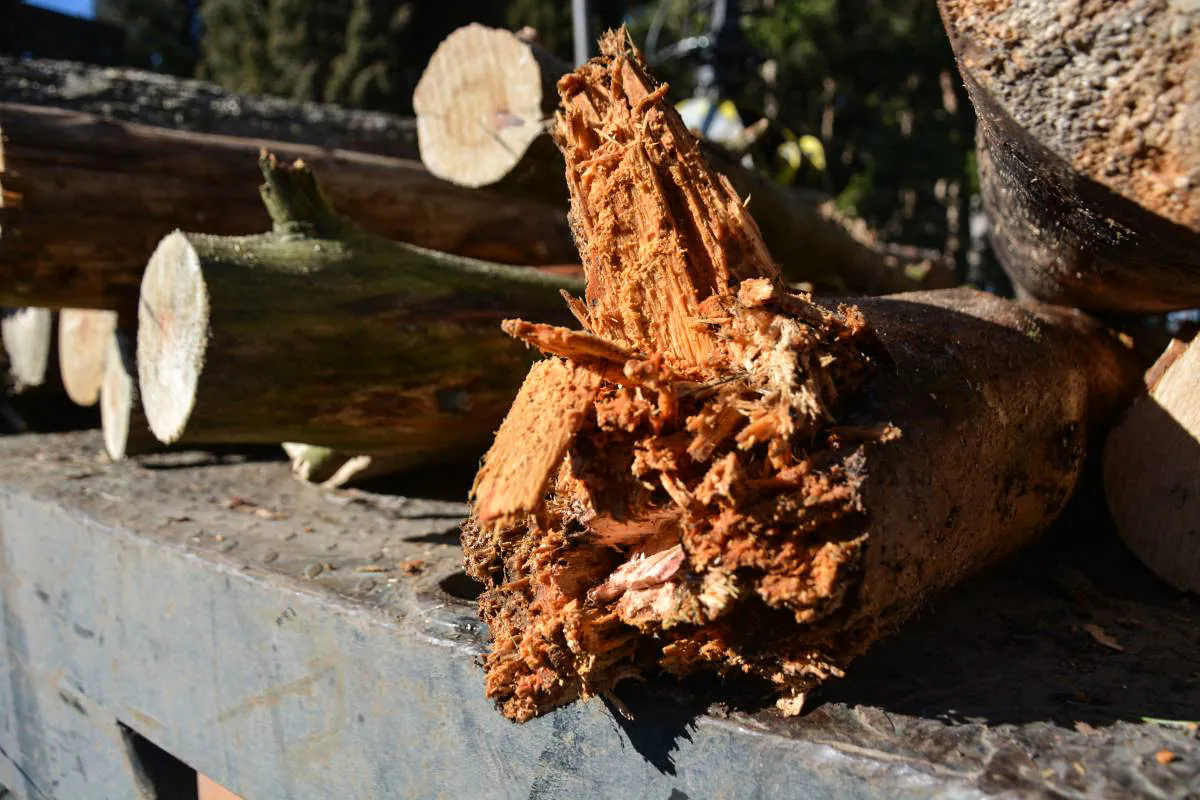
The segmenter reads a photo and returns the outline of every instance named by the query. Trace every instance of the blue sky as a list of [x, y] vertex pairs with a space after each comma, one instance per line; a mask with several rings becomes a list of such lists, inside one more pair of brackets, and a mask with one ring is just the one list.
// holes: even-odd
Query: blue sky
[[94, 0], [27, 0], [28, 4], [38, 6], [79, 16], [90, 17], [94, 15]]

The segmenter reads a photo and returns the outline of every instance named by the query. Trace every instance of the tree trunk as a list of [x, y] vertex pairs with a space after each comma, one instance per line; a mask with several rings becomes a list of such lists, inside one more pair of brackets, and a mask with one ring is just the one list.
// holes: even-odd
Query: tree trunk
[[363, 232], [333, 213], [306, 167], [284, 168], [265, 158], [263, 197], [276, 226], [273, 233], [246, 237], [221, 237], [177, 232], [165, 237], [153, 254], [141, 285], [138, 337], [139, 384], [150, 428], [162, 442], [274, 443], [300, 441], [353, 453], [399, 455], [414, 463], [481, 452], [517, 388], [530, 356], [498, 331], [501, 319], [526, 310], [563, 315], [559, 292], [577, 282], [552, 275], [469, 260], [385, 240]]
[[0, 102], [61, 108], [93, 114], [107, 119], [200, 133], [271, 140], [409, 159], [419, 158], [414, 119], [309, 102], [298, 102], [276, 97], [235, 94], [210, 83], [132, 69], [99, 67], [71, 62], [0, 56]]
[[[460, 185], [482, 188], [565, 207], [568, 201], [563, 161], [547, 130], [558, 102], [556, 83], [571, 70], [569, 65], [509, 32], [470, 24], [445, 39], [425, 69], [414, 96], [422, 160], [433, 174]], [[819, 288], [880, 293], [955, 285], [953, 266], [938, 253], [890, 253], [868, 237], [854, 233], [838, 219], [828, 198], [820, 193], [795, 191], [778, 185], [759, 172], [743, 167], [734, 155], [707, 144], [703, 149], [715, 168], [729, 178], [740, 197], [745, 198], [773, 257], [782, 265], [789, 280], [811, 282]]]
[[64, 309], [58, 313], [58, 359], [62, 381], [66, 392], [72, 401], [81, 406], [92, 406], [98, 402], [105, 371], [105, 364], [112, 336], [117, 324], [116, 312], [79, 309]]
[[978, 117], [977, 133], [981, 190], [991, 223], [991, 238], [1002, 265], [1017, 286], [1033, 297], [1065, 305], [1115, 312], [1156, 312], [1200, 306], [1200, 97], [1199, 15], [1180, 4], [1148, 0], [1080, 4], [1027, 0], [998, 4], [976, 0], [939, 0], [942, 15]]
[[618, 680], [654, 670], [750, 675], [779, 694], [784, 712], [798, 711], [805, 694], [914, 614], [926, 597], [1015, 552], [1048, 526], [1071, 496], [1091, 432], [1115, 410], [1138, 378], [1130, 357], [1118, 340], [1076, 311], [1018, 305], [968, 288], [865, 300], [855, 307], [788, 291], [732, 186], [708, 168], [674, 110], [662, 101], [637, 54], [627, 53], [623, 30], [602, 41], [603, 56], [561, 83], [565, 108], [559, 126], [587, 283], [587, 302], [574, 304], [585, 332], [511, 320], [505, 330], [554, 356], [531, 369], [475, 481], [473, 515], [463, 532], [468, 573], [487, 586], [479, 607], [492, 635], [485, 688], [511, 719], [524, 720], [583, 695], [611, 692]]
[[1179, 589], [1200, 593], [1200, 402], [1200, 338], [1189, 345], [1175, 340], [1147, 375], [1148, 395], [1137, 400], [1107, 440], [1104, 462], [1107, 502], [1122, 539], [1152, 571]]
[[112, 122], [79, 112], [0, 104], [0, 130], [4, 137], [0, 167], [0, 302], [132, 312], [141, 270], [158, 240], [175, 229], [200, 229], [224, 236], [264, 230], [269, 221], [257, 197], [253, 165], [264, 146], [300, 158], [322, 173], [329, 195], [348, 216], [379, 235], [447, 252], [506, 263], [561, 264], [578, 259], [562, 212], [525, 202], [500, 199], [488, 193], [462, 189], [430, 176], [419, 163], [365, 154], [264, 141], [190, 133]]
[[114, 329], [109, 337], [105, 360], [105, 367], [100, 394], [101, 425], [106, 454], [114, 461], [158, 451], [164, 449], [151, 432], [141, 403], [135, 357], [136, 341], [124, 330]]

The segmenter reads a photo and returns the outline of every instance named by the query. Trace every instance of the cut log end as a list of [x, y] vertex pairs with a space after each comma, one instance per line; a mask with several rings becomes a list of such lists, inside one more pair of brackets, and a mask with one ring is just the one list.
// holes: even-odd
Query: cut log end
[[54, 312], [44, 308], [20, 308], [5, 311], [0, 331], [8, 358], [12, 391], [17, 392], [44, 385], [50, 379], [52, 346], [54, 335]]
[[490, 186], [507, 176], [545, 130], [545, 95], [542, 72], [530, 45], [509, 32], [473, 24], [457, 30], [441, 43], [425, 70], [412, 98], [418, 123], [418, 140], [423, 162], [436, 176], [471, 188]]
[[1178, 589], [1200, 593], [1200, 402], [1200, 339], [1188, 345], [1172, 344], [1147, 375], [1148, 395], [1137, 400], [1107, 441], [1104, 459], [1104, 476], [1107, 501], [1119, 534], [1130, 549], [1155, 573]]
[[127, 368], [116, 335], [110, 335], [106, 355], [105, 366], [100, 394], [101, 425], [106, 453], [114, 462], [126, 458], [132, 407], [135, 400], [136, 389], [131, 371]]
[[198, 255], [184, 234], [177, 231], [163, 239], [150, 259], [141, 284], [137, 357], [141, 398], [151, 430], [161, 442], [169, 444], [178, 440], [185, 429], [195, 403], [200, 374], [203, 369], [208, 342], [209, 314], [209, 298]]
[[59, 313], [58, 346], [60, 370], [64, 387], [71, 400], [81, 406], [92, 406], [98, 402], [105, 373], [105, 365], [111, 339], [117, 323], [116, 312], [84, 309], [64, 309]]

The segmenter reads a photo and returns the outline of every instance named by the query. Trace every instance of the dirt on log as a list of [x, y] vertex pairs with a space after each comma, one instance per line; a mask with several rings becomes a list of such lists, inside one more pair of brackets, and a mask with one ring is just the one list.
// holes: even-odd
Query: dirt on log
[[[553, 143], [546, 123], [558, 104], [557, 81], [571, 71], [568, 64], [510, 32], [473, 24], [455, 31], [440, 45], [424, 71], [413, 97], [422, 159], [433, 174], [456, 183], [565, 207], [569, 199], [562, 157]], [[878, 293], [953, 286], [956, 282], [952, 265], [937, 252], [890, 249], [842, 224], [826, 195], [781, 187], [760, 172], [742, 166], [737, 157], [714, 145], [704, 144], [704, 153], [716, 169], [727, 177], [749, 207], [772, 254], [791, 281], [813, 283], [818, 289]]]
[[338, 106], [234, 93], [207, 82], [126, 68], [101, 67], [67, 61], [0, 56], [0, 102], [61, 108], [93, 114], [106, 119], [201, 133], [271, 140], [334, 149], [342, 149], [406, 159], [419, 159], [415, 120], [377, 112], [346, 109]]
[[137, 360], [142, 403], [152, 431], [164, 443], [255, 443], [304, 442], [352, 453], [402, 455], [412, 462], [479, 456], [518, 388], [531, 354], [498, 331], [501, 319], [527, 310], [566, 316], [559, 293], [579, 282], [540, 271], [470, 260], [383, 239], [365, 232], [333, 211], [307, 166], [285, 167], [264, 156], [262, 196], [274, 225], [271, 233], [241, 238], [176, 232], [164, 238], [149, 261], [140, 289]]
[[463, 536], [467, 572], [486, 585], [479, 607], [492, 635], [485, 690], [513, 720], [525, 720], [582, 696], [610, 693], [620, 680], [659, 669], [678, 674], [706, 671], [758, 679], [778, 695], [784, 712], [798, 711], [806, 694], [912, 615], [928, 596], [1009, 555], [1050, 525], [1073, 491], [1091, 432], [1112, 414], [1139, 379], [1124, 345], [1081, 313], [1045, 306], [1023, 306], [969, 289], [820, 304], [785, 287], [735, 189], [707, 165], [678, 117], [619, 32], [602, 40], [602, 55], [560, 83], [564, 107], [555, 130], [565, 155], [575, 228], [587, 278], [586, 298], [571, 302], [582, 331], [523, 321], [506, 322], [506, 331], [552, 356], [532, 367], [475, 481], [473, 512]]
[[991, 239], [1002, 264], [1016, 285], [1032, 296], [1060, 304], [1114, 312], [1155, 312], [1200, 306], [1200, 7], [1170, 0], [1051, 2], [1044, 0], [938, 0], [942, 15], [976, 111], [981, 190], [991, 224]]
[[418, 161], [262, 140], [202, 134], [111, 121], [83, 112], [0, 103], [0, 302], [51, 307], [108, 309], [133, 314], [142, 267], [160, 239], [175, 229], [199, 229], [219, 235], [242, 235], [265, 229], [271, 223], [258, 197], [256, 161], [263, 148], [301, 159], [321, 172], [328, 195], [349, 216], [372, 233], [444, 252], [503, 263], [562, 264], [578, 260], [563, 211], [460, 187], [432, 177]]

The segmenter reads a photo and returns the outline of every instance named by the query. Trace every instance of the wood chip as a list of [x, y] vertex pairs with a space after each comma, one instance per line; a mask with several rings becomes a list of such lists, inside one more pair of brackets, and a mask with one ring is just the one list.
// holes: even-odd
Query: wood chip
[[1083, 630], [1089, 634], [1096, 642], [1117, 652], [1125, 652], [1125, 648], [1113, 637], [1106, 632], [1101, 626], [1095, 623], [1086, 623], [1081, 626]]
[[1155, 754], [1155, 758], [1158, 763], [1164, 765], [1168, 764], [1178, 759], [1178, 757], [1171, 751], [1165, 748], [1160, 750]]

